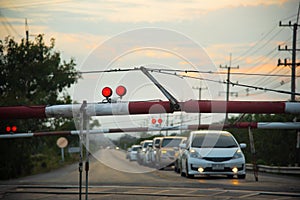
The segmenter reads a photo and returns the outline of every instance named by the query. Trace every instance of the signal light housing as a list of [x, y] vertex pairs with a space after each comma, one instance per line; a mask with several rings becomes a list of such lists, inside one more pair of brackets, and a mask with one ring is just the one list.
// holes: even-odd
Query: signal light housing
[[109, 98], [112, 94], [112, 89], [108, 87], [104, 87], [102, 90], [102, 95], [107, 98]]
[[102, 90], [102, 95], [106, 98], [107, 102], [111, 103], [109, 102], [111, 102], [111, 98], [109, 97], [111, 97], [113, 92], [112, 93], [112, 89], [108, 87], [104, 87]]
[[6, 132], [11, 132], [11, 127], [9, 126], [6, 127]]
[[121, 98], [125, 95], [127, 91], [125, 87], [121, 85], [117, 87], [116, 90], [117, 95], [121, 97], [119, 98]]
[[160, 118], [157, 120], [159, 124], [162, 124], [162, 119]]
[[151, 121], [153, 125], [154, 124], [156, 123], [156, 119], [154, 118], [153, 117]]
[[6, 132], [16, 132], [17, 130], [17, 126], [13, 125], [14, 126], [6, 126], [6, 129], [5, 127]]
[[[112, 99], [110, 97], [112, 96], [113, 92], [111, 88], [109, 87], [104, 87], [102, 90], [102, 95], [106, 98], [106, 102], [104, 99], [103, 102], [106, 103], [111, 103], [112, 101]], [[121, 100], [122, 98], [125, 94], [126, 94], [127, 90], [124, 86], [121, 85], [116, 88], [116, 93], [120, 98]]]
[[12, 132], [16, 132], [17, 130], [17, 126], [12, 126], [11, 129]]

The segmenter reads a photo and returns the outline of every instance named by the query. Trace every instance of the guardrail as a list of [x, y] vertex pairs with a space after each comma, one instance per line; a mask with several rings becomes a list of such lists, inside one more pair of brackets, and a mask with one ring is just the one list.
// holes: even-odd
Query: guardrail
[[[274, 173], [281, 174], [298, 175], [300, 175], [300, 167], [290, 167], [276, 166], [258, 165], [257, 165], [259, 173], [260, 172]], [[253, 170], [253, 164], [246, 164], [246, 169], [249, 170]]]

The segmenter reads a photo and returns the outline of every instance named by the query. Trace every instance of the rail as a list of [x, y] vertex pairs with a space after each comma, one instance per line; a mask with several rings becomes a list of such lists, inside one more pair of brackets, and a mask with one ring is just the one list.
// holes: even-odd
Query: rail
[[[273, 173], [280, 174], [298, 175], [300, 175], [300, 167], [294, 167], [276, 166], [258, 165], [258, 171], [261, 172]], [[246, 169], [249, 170], [253, 170], [253, 165], [251, 164], [246, 164]]]

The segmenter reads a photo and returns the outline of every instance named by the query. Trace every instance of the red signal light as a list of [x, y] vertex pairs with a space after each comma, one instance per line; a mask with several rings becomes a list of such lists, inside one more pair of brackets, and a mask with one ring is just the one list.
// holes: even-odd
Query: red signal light
[[162, 124], [162, 119], [160, 117], [158, 120], [159, 125], [160, 124]]
[[17, 130], [17, 126], [13, 125], [14, 126], [6, 126], [6, 130], [5, 128], [6, 132], [16, 132]]
[[121, 97], [125, 95], [127, 91], [125, 87], [121, 85], [117, 87], [116, 90], [117, 95]]
[[112, 94], [112, 89], [108, 87], [104, 87], [102, 90], [102, 95], [107, 98], [109, 98]]
[[11, 128], [12, 132], [16, 132], [17, 130], [17, 126], [12, 126]]
[[156, 119], [154, 118], [153, 117], [151, 121], [153, 125], [154, 124], [156, 123]]
[[11, 127], [9, 126], [6, 127], [6, 132], [11, 132]]

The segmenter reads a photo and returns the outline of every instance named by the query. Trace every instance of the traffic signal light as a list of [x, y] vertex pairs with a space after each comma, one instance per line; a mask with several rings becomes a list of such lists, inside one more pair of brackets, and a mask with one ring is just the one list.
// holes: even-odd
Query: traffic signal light
[[121, 97], [119, 98], [121, 98], [125, 95], [127, 91], [125, 87], [121, 85], [117, 87], [116, 90], [117, 95]]
[[112, 89], [108, 87], [104, 87], [102, 90], [102, 95], [106, 98], [107, 102], [109, 102], [110, 104], [111, 100], [110, 98], [112, 95]]
[[[111, 88], [109, 87], [104, 87], [102, 90], [102, 94], [106, 99], [108, 103], [111, 103], [111, 99], [110, 97], [112, 96], [113, 92]], [[121, 85], [116, 88], [116, 93], [120, 98], [120, 99], [126, 94], [127, 90], [124, 86]]]
[[108, 87], [104, 87], [102, 90], [102, 95], [108, 99], [112, 94], [112, 89]]
[[17, 131], [17, 126], [13, 125], [14, 126], [6, 126], [6, 130], [5, 128], [6, 132], [11, 133], [13, 133]]

